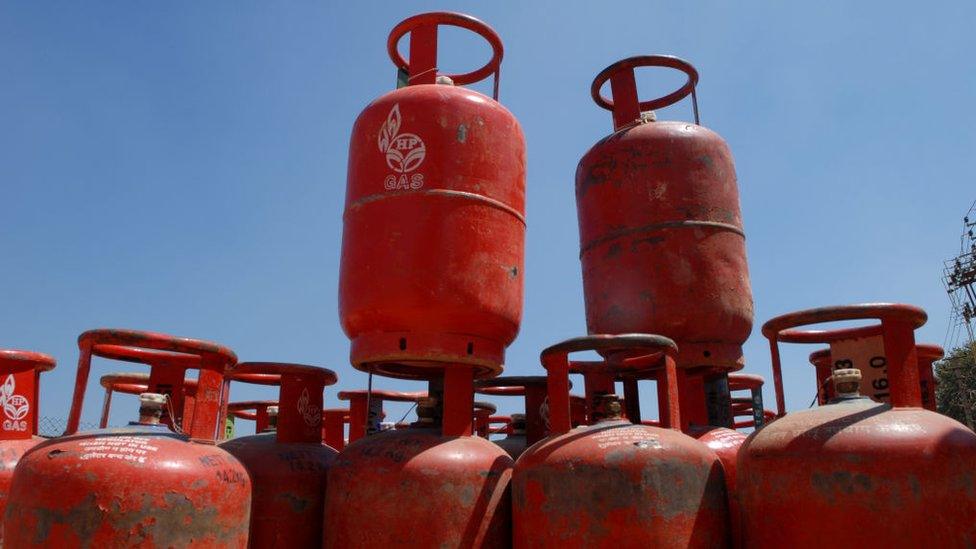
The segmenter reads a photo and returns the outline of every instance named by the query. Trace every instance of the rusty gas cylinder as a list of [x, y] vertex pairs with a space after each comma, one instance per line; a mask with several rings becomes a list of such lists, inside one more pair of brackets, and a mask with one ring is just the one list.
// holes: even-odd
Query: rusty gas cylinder
[[826, 535], [834, 547], [962, 547], [976, 545], [976, 499], [971, 488], [976, 485], [976, 435], [958, 422], [922, 408], [914, 331], [926, 322], [925, 312], [909, 305], [874, 303], [800, 311], [775, 318], [763, 325], [763, 333], [770, 341], [774, 376], [781, 376], [779, 341], [818, 337], [822, 330], [798, 330], [802, 326], [838, 321], [879, 320], [891, 404], [882, 404], [860, 395], [848, 368], [833, 371], [836, 383], [831, 401], [821, 407], [788, 413], [749, 436], [740, 453], [738, 486], [742, 505], [745, 547], [822, 547]]
[[432, 377], [427, 395], [418, 400], [417, 415], [419, 419], [408, 428], [388, 431], [375, 436], [366, 436], [348, 444], [340, 453], [329, 472], [325, 519], [325, 547], [385, 548], [395, 546], [434, 547], [505, 547], [511, 543], [510, 488], [512, 460], [501, 448], [484, 438], [473, 435], [472, 417], [474, 369], [456, 366], [443, 369], [443, 377]]
[[[223, 374], [237, 362], [232, 351], [210, 342], [128, 330], [91, 330], [79, 336], [80, 357], [66, 435], [40, 444], [23, 458], [14, 475], [5, 522], [6, 546], [95, 547], [152, 546], [206, 547], [246, 547], [251, 484], [240, 462], [215, 445], [220, 429], [220, 406]], [[180, 410], [186, 368], [182, 366], [152, 364], [147, 392], [140, 396], [139, 420], [120, 428], [77, 433], [93, 352], [99, 345], [131, 347], [197, 356], [193, 367], [215, 374], [201, 377], [198, 390], [216, 388], [217, 394], [199, 393], [192, 418], [183, 422], [183, 434], [160, 422], [167, 410]]]
[[337, 382], [336, 374], [329, 369], [297, 364], [258, 362], [239, 363], [232, 375], [232, 380], [243, 374], [268, 374], [280, 377], [280, 389], [274, 430], [232, 439], [222, 443], [221, 447], [239, 460], [248, 471], [253, 486], [250, 528], [251, 547], [319, 547], [322, 543], [322, 519], [327, 473], [338, 451], [322, 443], [323, 388]]
[[[0, 517], [2, 517], [8, 503], [13, 472], [18, 462], [26, 451], [46, 440], [38, 436], [38, 421], [39, 389], [40, 373], [52, 370], [56, 364], [53, 358], [45, 354], [29, 351], [0, 349], [0, 375], [4, 376], [0, 390], [0, 402], [3, 410], [0, 425]], [[0, 544], [4, 543], [2, 524], [0, 524]]]
[[477, 381], [476, 390], [480, 394], [496, 396], [520, 396], [524, 398], [525, 414], [512, 414], [511, 432], [504, 438], [495, 442], [507, 452], [513, 459], [517, 459], [527, 447], [542, 439], [546, 434], [546, 422], [548, 418], [546, 399], [547, 378], [543, 376], [504, 376]]
[[[725, 547], [728, 541], [728, 512], [721, 464], [713, 451], [678, 430], [681, 423], [674, 356], [678, 353], [674, 342], [661, 336], [637, 334], [596, 335], [568, 340], [542, 351], [542, 363], [547, 369], [551, 435], [527, 449], [517, 461], [513, 477], [513, 519], [515, 547], [551, 547], [567, 543], [582, 547]], [[623, 419], [619, 397], [612, 393], [594, 394], [592, 424], [571, 429], [568, 391], [569, 353], [597, 350], [608, 359], [606, 367], [611, 374], [640, 374], [650, 367], [645, 361], [630, 367], [626, 359], [654, 354], [660, 358], [653, 367], [665, 370], [666, 397], [662, 418], [665, 428], [642, 425]]]
[[[475, 368], [477, 378], [499, 374], [506, 348], [516, 336], [521, 320], [523, 286], [525, 163], [524, 137], [516, 118], [497, 101], [498, 79], [503, 50], [499, 37], [489, 26], [470, 16], [453, 13], [427, 13], [408, 18], [396, 26], [389, 36], [388, 51], [395, 65], [404, 72], [405, 85], [371, 102], [357, 118], [351, 136], [341, 258], [339, 304], [343, 328], [351, 340], [351, 363], [360, 369], [369, 362], [378, 373], [404, 378], [427, 379], [426, 368], [440, 369], [457, 363]], [[437, 69], [437, 27], [458, 26], [485, 37], [494, 52], [483, 68], [464, 74], [441, 75]], [[495, 74], [494, 98], [462, 87]], [[396, 50], [399, 40], [410, 33], [409, 61]]]
[[[589, 333], [661, 333], [674, 340], [681, 350], [677, 360], [679, 367], [714, 367], [720, 372], [737, 370], [743, 365], [742, 345], [751, 331], [753, 311], [735, 170], [729, 148], [719, 135], [699, 124], [695, 89], [699, 75], [691, 64], [671, 56], [650, 55], [627, 58], [604, 69], [592, 83], [591, 94], [598, 105], [613, 112], [614, 133], [596, 143], [580, 160], [576, 174], [576, 193], [587, 326]], [[685, 72], [689, 79], [680, 89], [662, 98], [639, 102], [633, 73], [636, 67], [667, 67]], [[695, 107], [695, 123], [656, 120], [650, 111], [670, 105], [691, 94]], [[609, 79], [613, 100], [602, 97], [600, 89]], [[731, 426], [731, 420], [715, 425]]]

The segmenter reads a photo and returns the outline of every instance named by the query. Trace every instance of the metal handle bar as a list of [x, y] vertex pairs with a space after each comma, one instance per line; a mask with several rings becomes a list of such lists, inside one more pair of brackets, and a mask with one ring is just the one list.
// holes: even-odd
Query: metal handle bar
[[[408, 71], [410, 84], [434, 84], [437, 76], [437, 27], [442, 25], [460, 27], [471, 31], [483, 37], [492, 47], [492, 57], [484, 66], [471, 72], [447, 75], [456, 85], [465, 85], [480, 81], [494, 73], [493, 96], [497, 101], [500, 72], [500, 66], [504, 53], [503, 45], [499, 36], [490, 26], [476, 18], [463, 14], [451, 12], [432, 12], [412, 16], [402, 21], [392, 29], [387, 42], [387, 47], [390, 58], [397, 67]], [[410, 60], [405, 60], [398, 50], [398, 43], [407, 33], [411, 33], [410, 48]]]

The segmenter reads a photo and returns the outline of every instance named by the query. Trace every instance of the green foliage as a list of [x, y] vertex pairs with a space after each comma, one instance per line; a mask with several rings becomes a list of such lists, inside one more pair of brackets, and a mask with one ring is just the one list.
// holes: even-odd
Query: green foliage
[[935, 364], [935, 373], [937, 381], [936, 398], [938, 412], [953, 418], [965, 424], [967, 420], [964, 403], [968, 402], [971, 418], [976, 419], [976, 367], [974, 367], [974, 355], [976, 348], [971, 350], [966, 345], [954, 349], [942, 360]]

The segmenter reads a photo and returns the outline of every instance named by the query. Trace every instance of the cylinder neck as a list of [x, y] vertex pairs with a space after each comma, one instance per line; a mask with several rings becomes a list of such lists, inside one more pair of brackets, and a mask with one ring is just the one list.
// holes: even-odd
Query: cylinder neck
[[616, 394], [609, 393], [599, 393], [593, 396], [593, 419], [595, 423], [605, 421], [612, 421], [622, 419], [622, 405], [619, 398]]
[[429, 396], [418, 400], [416, 412], [418, 420], [411, 426], [422, 428], [430, 428], [439, 427], [441, 423], [443, 411], [439, 398], [433, 396]]
[[159, 425], [168, 400], [166, 395], [157, 393], [142, 393], [139, 396], [140, 407], [138, 424], [142, 425]]

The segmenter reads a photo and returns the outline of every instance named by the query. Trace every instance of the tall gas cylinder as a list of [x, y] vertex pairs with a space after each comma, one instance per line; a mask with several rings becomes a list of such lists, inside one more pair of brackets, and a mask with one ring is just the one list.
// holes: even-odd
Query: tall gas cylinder
[[[196, 368], [209, 371], [220, 377], [237, 362], [232, 351], [210, 342], [128, 330], [91, 330], [79, 336], [80, 357], [66, 435], [38, 445], [21, 459], [14, 475], [4, 522], [6, 546], [91, 547], [157, 546], [162, 547], [246, 547], [251, 487], [247, 472], [236, 459], [215, 445], [220, 430], [220, 393], [197, 400], [192, 418], [185, 422], [181, 433], [160, 422], [165, 409], [179, 410], [185, 371], [182, 367], [154, 365], [150, 369], [149, 392], [141, 395], [139, 419], [125, 427], [77, 433], [94, 348], [100, 345], [117, 345], [197, 356]], [[172, 393], [162, 394], [158, 389], [163, 385]]]
[[428, 395], [418, 400], [418, 421], [407, 428], [387, 431], [350, 442], [340, 453], [329, 472], [325, 519], [325, 547], [385, 548], [395, 546], [434, 547], [506, 547], [511, 539], [510, 490], [512, 459], [501, 448], [484, 438], [473, 435], [472, 417], [474, 368], [456, 366], [443, 369], [443, 377], [431, 377]]
[[[613, 112], [614, 132], [596, 143], [581, 159], [575, 176], [587, 328], [590, 333], [659, 333], [673, 339], [681, 350], [676, 362], [681, 367], [712, 367], [718, 372], [738, 370], [743, 366], [742, 345], [752, 330], [753, 308], [735, 170], [729, 148], [719, 135], [699, 124], [695, 89], [699, 74], [691, 64], [675, 57], [652, 55], [628, 58], [608, 66], [594, 80], [590, 93], [598, 105]], [[638, 101], [633, 69], [640, 67], [667, 67], [685, 72], [689, 78], [679, 90], [655, 100]], [[656, 120], [652, 110], [670, 105], [691, 94], [695, 108], [695, 123]], [[601, 87], [609, 80], [613, 99], [601, 96]], [[731, 427], [730, 417], [715, 425]]]
[[525, 414], [512, 414], [511, 431], [505, 438], [494, 442], [507, 452], [513, 459], [517, 459], [527, 447], [542, 439], [546, 434], [546, 419], [542, 410], [546, 407], [546, 396], [547, 378], [543, 376], [505, 376], [483, 380], [479, 380], [476, 385], [476, 391], [481, 394], [496, 396], [523, 396]]
[[[582, 547], [725, 547], [728, 542], [728, 513], [722, 467], [713, 451], [678, 430], [681, 424], [675, 363], [676, 345], [666, 337], [628, 333], [616, 336], [596, 335], [568, 340], [542, 351], [542, 362], [547, 370], [551, 435], [526, 450], [518, 459], [513, 476], [513, 518], [515, 547], [551, 547], [567, 543]], [[634, 424], [622, 418], [619, 397], [611, 393], [594, 394], [593, 424], [570, 429], [569, 391], [569, 353], [596, 350], [606, 357], [608, 373], [639, 375], [649, 367], [645, 364], [629, 365], [629, 359], [658, 354], [656, 367], [665, 370], [666, 398], [661, 420], [665, 428]]]
[[[342, 325], [351, 342], [351, 363], [361, 370], [369, 362], [377, 372], [404, 378], [425, 379], [432, 364], [462, 364], [474, 367], [478, 378], [500, 373], [505, 349], [517, 335], [522, 311], [525, 216], [525, 146], [522, 132], [516, 118], [498, 102], [498, 77], [504, 48], [496, 32], [476, 18], [454, 13], [427, 13], [408, 18], [394, 28], [387, 43], [390, 57], [403, 74], [405, 85], [371, 102], [356, 120], [350, 142], [341, 260], [339, 302]], [[493, 54], [486, 66], [468, 73], [443, 75], [437, 71], [437, 27], [454, 26], [473, 31], [489, 41]], [[462, 86], [479, 81], [494, 74], [494, 93], [492, 98]], [[396, 49], [400, 38], [410, 33], [409, 59], [404, 59]], [[409, 369], [384, 367], [388, 361], [413, 366]]]
[[244, 437], [238, 437], [222, 443], [221, 447], [239, 460], [248, 471], [253, 486], [250, 528], [251, 547], [320, 547], [322, 543], [324, 501], [328, 471], [338, 451], [322, 443], [323, 388], [337, 382], [336, 373], [327, 369], [308, 365], [265, 362], [239, 363], [232, 376], [253, 373], [280, 376], [279, 402], [275, 430]]
[[890, 404], [878, 403], [857, 393], [860, 376], [857, 369], [835, 370], [834, 381], [851, 382], [850, 371], [856, 375], [853, 390], [839, 383], [829, 404], [786, 414], [751, 435], [740, 451], [738, 484], [743, 515], [745, 547], [823, 547], [825, 535], [838, 547], [964, 547], [976, 544], [976, 498], [972, 497], [976, 479], [976, 434], [956, 421], [922, 408], [914, 331], [926, 322], [926, 313], [919, 308], [900, 304], [875, 303], [805, 310], [773, 318], [762, 327], [770, 343], [774, 375], [780, 377], [781, 368], [778, 342], [788, 333], [790, 338], [815, 337], [819, 330], [798, 330], [802, 326], [840, 321], [879, 320], [890, 393]]
[[[12, 476], [18, 462], [28, 450], [44, 441], [42, 437], [37, 436], [38, 430], [39, 382], [41, 373], [52, 370], [56, 364], [53, 358], [45, 354], [29, 351], [0, 349], [0, 376], [3, 376], [1, 398], [3, 411], [0, 426], [0, 518], [6, 508], [9, 500]], [[2, 524], [0, 524], [0, 543], [4, 542]]]

